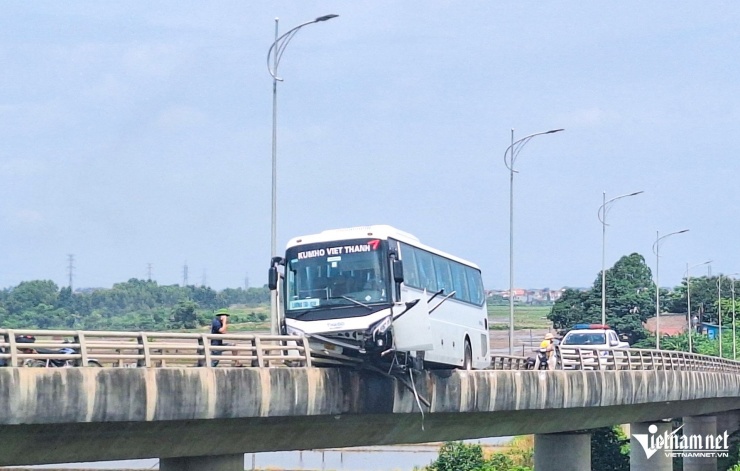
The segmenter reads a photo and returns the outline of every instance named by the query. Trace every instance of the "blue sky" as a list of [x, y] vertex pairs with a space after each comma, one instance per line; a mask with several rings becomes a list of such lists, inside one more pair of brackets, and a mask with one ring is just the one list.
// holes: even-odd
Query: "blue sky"
[[278, 94], [278, 247], [294, 236], [354, 225], [390, 224], [416, 235], [425, 243], [480, 264], [487, 288], [509, 287], [509, 175], [502, 158], [515, 128], [515, 138], [558, 127], [566, 132], [534, 138], [519, 155], [514, 185], [514, 282], [517, 287], [590, 286], [601, 268], [602, 227], [596, 215], [603, 199], [644, 189], [645, 194], [615, 202], [608, 216], [606, 259], [610, 267], [620, 256], [638, 251], [655, 270], [655, 237], [688, 228], [690, 232], [665, 238], [660, 247], [660, 281], [663, 286], [679, 284], [687, 265], [712, 259], [712, 273], [740, 273], [734, 212], [740, 191], [736, 183], [740, 113], [740, 5], [735, 2], [355, 1], [185, 2], [4, 2], [0, 7], [0, 274], [0, 288], [31, 279], [49, 279], [67, 285], [67, 254], [74, 254], [75, 287], [103, 286], [148, 275], [162, 284], [181, 283], [184, 264], [189, 267], [189, 282], [221, 288], [264, 284], [270, 255], [270, 209], [272, 82], [265, 64], [278, 16], [281, 31], [331, 12], [341, 17], [304, 27], [289, 45], [280, 64]]

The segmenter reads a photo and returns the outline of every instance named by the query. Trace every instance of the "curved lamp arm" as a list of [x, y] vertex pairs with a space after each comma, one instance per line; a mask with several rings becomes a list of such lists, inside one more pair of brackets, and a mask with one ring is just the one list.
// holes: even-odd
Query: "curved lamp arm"
[[[269, 49], [267, 55], [267, 65], [268, 71], [274, 80], [280, 81], [284, 80], [277, 76], [277, 70], [282, 56], [287, 46], [299, 29], [310, 24], [326, 21], [339, 16], [335, 14], [329, 14], [317, 18], [299, 25], [293, 28], [275, 40]], [[270, 60], [274, 53], [274, 60], [271, 68]]]
[[611, 199], [602, 204], [597, 214], [598, 218], [602, 224], [607, 225], [605, 221], [606, 219], [606, 215], [608, 211], [610, 204], [620, 199], [637, 195], [644, 193], [644, 191], [635, 192], [618, 196]]
[[[506, 166], [510, 171], [515, 172], [513, 168], [516, 158], [519, 153], [523, 148], [532, 138], [540, 135], [556, 133], [559, 132], [564, 131], [564, 129], [555, 129], [553, 130], [545, 131], [531, 134], [520, 139], [514, 142], [505, 150], [504, 157], [504, 162]], [[507, 160], [507, 154], [511, 154], [508, 162]], [[512, 134], [513, 136], [513, 129]]]

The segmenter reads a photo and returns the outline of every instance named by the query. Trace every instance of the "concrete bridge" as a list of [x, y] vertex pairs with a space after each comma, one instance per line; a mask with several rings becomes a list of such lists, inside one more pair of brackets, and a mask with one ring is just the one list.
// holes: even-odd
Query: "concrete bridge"
[[[413, 380], [344, 368], [186, 368], [30, 368], [0, 367], [0, 466], [158, 457], [163, 471], [183, 470], [242, 471], [244, 453], [368, 445], [401, 444], [527, 434], [535, 433], [535, 458], [537, 470], [590, 470], [589, 434], [583, 430], [631, 422], [634, 433], [647, 433], [654, 424], [660, 434], [672, 426], [663, 419], [684, 418], [683, 434], [717, 434], [717, 416], [730, 417], [726, 412], [740, 410], [740, 374], [730, 371], [651, 370], [647, 371], [454, 371], [414, 373]], [[649, 458], [633, 439], [632, 470], [672, 470], [670, 460], [659, 452]], [[684, 469], [716, 469], [716, 459], [685, 459]]]

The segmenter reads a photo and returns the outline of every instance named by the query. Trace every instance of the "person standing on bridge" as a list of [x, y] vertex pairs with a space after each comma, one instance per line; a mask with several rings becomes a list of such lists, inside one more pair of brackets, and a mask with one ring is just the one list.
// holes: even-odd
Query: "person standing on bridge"
[[[548, 332], [545, 336], [543, 340], [540, 344], [540, 349], [545, 349], [547, 356], [547, 369], [551, 370], [555, 368], [555, 358], [554, 353], [555, 347], [553, 334]], [[535, 369], [539, 369], [539, 364], [535, 365]], [[538, 360], [539, 362], [539, 355]]]
[[[211, 334], [224, 334], [227, 332], [228, 324], [228, 318], [230, 315], [227, 309], [219, 309], [215, 314], [211, 327]], [[232, 346], [233, 344], [226, 343], [220, 338], [211, 338], [211, 346]], [[212, 349], [211, 355], [222, 355], [224, 350], [216, 349]], [[212, 367], [218, 366], [220, 360], [212, 360]], [[237, 361], [234, 366], [239, 366]]]

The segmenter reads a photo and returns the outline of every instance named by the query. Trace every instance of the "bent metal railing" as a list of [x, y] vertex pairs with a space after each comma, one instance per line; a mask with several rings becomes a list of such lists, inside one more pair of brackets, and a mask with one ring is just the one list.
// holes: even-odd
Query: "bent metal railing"
[[[215, 361], [220, 366], [273, 367], [282, 366], [331, 366], [356, 365], [362, 362], [358, 359], [337, 353], [328, 348], [313, 348], [306, 337], [291, 335], [246, 334], [240, 333], [215, 335], [207, 333], [76, 331], [72, 330], [50, 330], [0, 329], [0, 366], [31, 366], [47, 360], [64, 360], [68, 366], [86, 365], [125, 367], [214, 366]], [[603, 349], [576, 347], [557, 347], [555, 368], [566, 370], [678, 370], [740, 372], [740, 362], [710, 356], [678, 351], [639, 349]], [[489, 370], [526, 370], [534, 366], [531, 358], [505, 355], [492, 356]], [[211, 339], [221, 339], [225, 345], [211, 345]], [[33, 336], [33, 343], [23, 342], [24, 336]], [[62, 353], [60, 349], [69, 349], [72, 353]]]
[[[740, 362], [722, 358], [711, 356], [679, 351], [644, 349], [614, 349], [571, 347], [556, 347], [556, 354], [555, 369], [572, 370], [671, 370], [725, 372], [740, 372]], [[536, 349], [530, 360], [524, 357], [498, 356], [492, 358], [492, 369], [529, 369], [535, 366], [532, 361], [536, 356]]]
[[[250, 334], [214, 334], [155, 332], [124, 332], [52, 330], [48, 331], [0, 329], [0, 366], [35, 366], [39, 360], [65, 360], [70, 366], [81, 365], [95, 365], [123, 367], [208, 366], [214, 366], [214, 362], [218, 361], [218, 366], [238, 366], [259, 367], [282, 366], [309, 366], [327, 361], [320, 353], [313, 358], [306, 339], [301, 336]], [[211, 340], [217, 338], [222, 340], [225, 345], [211, 345]], [[24, 341], [24, 336], [33, 336], [33, 342]], [[62, 353], [60, 349], [71, 349], [72, 353]]]

